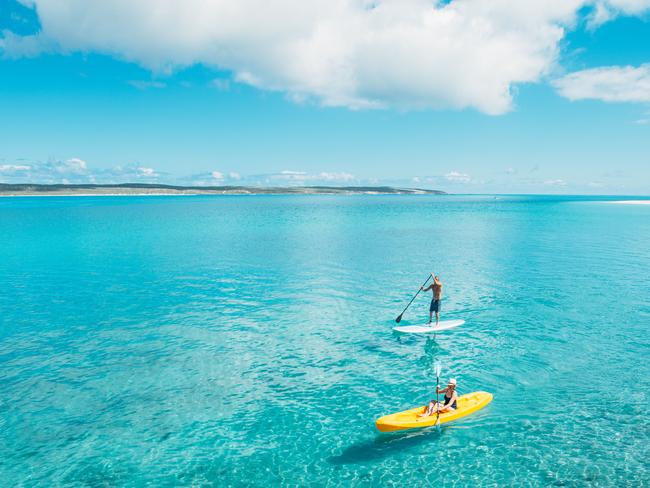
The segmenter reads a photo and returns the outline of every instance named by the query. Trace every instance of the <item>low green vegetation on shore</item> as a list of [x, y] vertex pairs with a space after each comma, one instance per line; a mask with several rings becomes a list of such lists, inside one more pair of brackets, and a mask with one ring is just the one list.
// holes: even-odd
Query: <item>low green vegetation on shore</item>
[[385, 186], [349, 186], [345, 187], [325, 186], [279, 187], [227, 186], [184, 186], [153, 184], [128, 183], [103, 185], [93, 184], [0, 184], [0, 195], [119, 195], [150, 194], [154, 195], [163, 194], [293, 194], [445, 194], [445, 192], [436, 190], [405, 188], [397, 188]]

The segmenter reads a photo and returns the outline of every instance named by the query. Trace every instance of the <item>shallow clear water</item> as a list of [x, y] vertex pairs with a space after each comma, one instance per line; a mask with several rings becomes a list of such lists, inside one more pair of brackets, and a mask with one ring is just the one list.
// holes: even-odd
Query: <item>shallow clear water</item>
[[[206, 196], [194, 197], [0, 198], [0, 477], [3, 485], [173, 485], [266, 486], [270, 484], [335, 486], [341, 485], [548, 486], [649, 485], [650, 473], [650, 362], [650, 207], [613, 205], [595, 199], [544, 197], [331, 196]], [[424, 431], [388, 435], [375, 432], [376, 417], [426, 402], [434, 383], [432, 364], [442, 360], [444, 378], [457, 377], [460, 393], [483, 389], [494, 394], [493, 404], [462, 422]], [[432, 338], [393, 335], [394, 319], [432, 269], [439, 273], [446, 287], [442, 318], [464, 318], [467, 325]], [[402, 325], [423, 321], [429, 301], [421, 296], [405, 315]]]

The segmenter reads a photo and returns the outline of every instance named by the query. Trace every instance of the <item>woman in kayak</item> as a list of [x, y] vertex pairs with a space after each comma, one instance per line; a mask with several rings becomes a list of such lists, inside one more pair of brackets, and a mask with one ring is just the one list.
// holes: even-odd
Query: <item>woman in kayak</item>
[[457, 400], [458, 396], [456, 390], [456, 380], [453, 378], [449, 380], [447, 387], [442, 389], [436, 388], [436, 394], [440, 394], [444, 393], [444, 403], [442, 403], [432, 400], [430, 402], [424, 413], [419, 415], [419, 417], [423, 417], [430, 416], [437, 412], [441, 413], [455, 411], [457, 407]]

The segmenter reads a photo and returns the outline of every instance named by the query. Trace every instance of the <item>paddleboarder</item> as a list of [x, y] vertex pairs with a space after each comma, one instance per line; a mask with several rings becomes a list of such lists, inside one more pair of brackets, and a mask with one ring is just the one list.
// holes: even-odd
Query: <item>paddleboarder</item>
[[427, 291], [431, 290], [433, 295], [432, 300], [430, 305], [429, 316], [429, 324], [433, 323], [432, 322], [433, 314], [435, 311], [436, 319], [436, 326], [438, 325], [440, 313], [440, 303], [442, 298], [443, 286], [438, 276], [434, 276], [432, 273], [434, 280], [427, 288], [421, 287], [420, 291]]

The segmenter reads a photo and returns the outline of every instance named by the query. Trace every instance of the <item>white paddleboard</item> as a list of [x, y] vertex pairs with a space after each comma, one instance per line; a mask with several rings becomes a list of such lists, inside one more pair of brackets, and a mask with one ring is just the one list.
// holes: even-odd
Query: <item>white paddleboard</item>
[[463, 320], [448, 320], [444, 321], [440, 321], [436, 327], [435, 322], [431, 325], [426, 324], [424, 325], [420, 325], [402, 326], [394, 327], [393, 330], [399, 332], [403, 333], [426, 334], [435, 333], [446, 330], [454, 328], [464, 324], [466, 322]]

